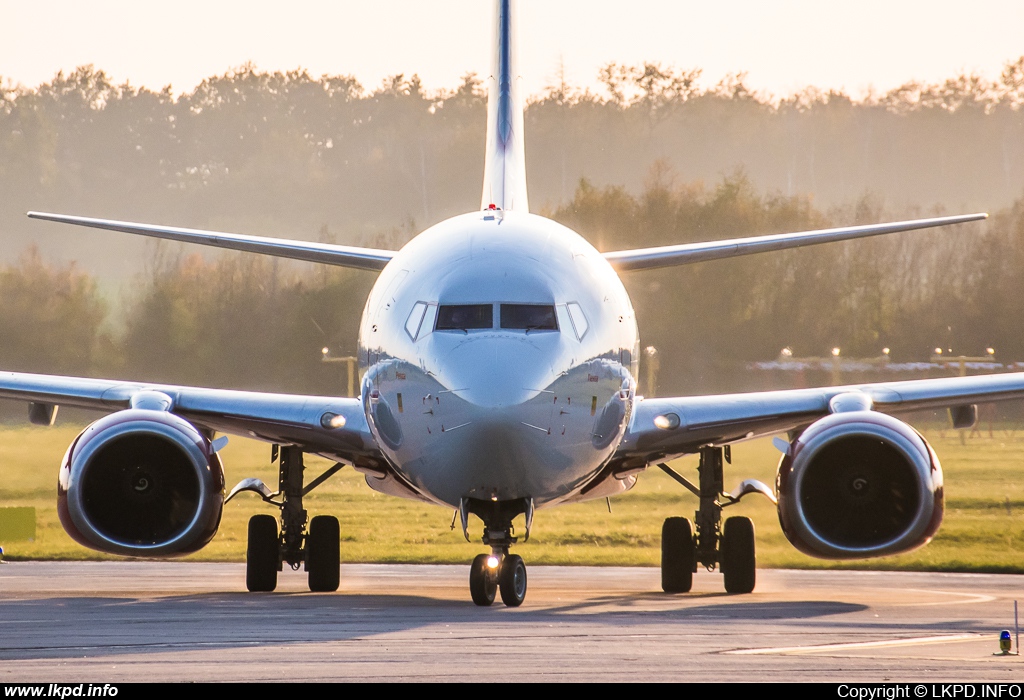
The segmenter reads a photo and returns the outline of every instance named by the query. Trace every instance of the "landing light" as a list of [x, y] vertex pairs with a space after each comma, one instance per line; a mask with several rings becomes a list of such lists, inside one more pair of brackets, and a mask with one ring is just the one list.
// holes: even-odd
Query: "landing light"
[[488, 568], [492, 569], [496, 569], [500, 563], [498, 557], [492, 555], [488, 558], [486, 563]]
[[677, 428], [680, 424], [680, 419], [678, 415], [674, 413], [669, 413], [656, 416], [653, 421], [656, 427], [663, 430], [669, 430]]
[[344, 427], [346, 423], [346, 418], [342, 415], [331, 413], [324, 413], [321, 417], [320, 422], [322, 427], [326, 429], [336, 429]]

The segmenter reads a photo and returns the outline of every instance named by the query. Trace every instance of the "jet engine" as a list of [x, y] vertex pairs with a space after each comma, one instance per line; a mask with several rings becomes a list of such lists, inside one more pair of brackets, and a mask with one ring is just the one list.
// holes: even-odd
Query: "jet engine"
[[939, 527], [944, 509], [942, 471], [935, 453], [920, 433], [896, 418], [870, 410], [858, 410], [832, 414], [813, 423], [790, 444], [779, 465], [776, 488], [781, 527], [792, 544], [805, 553], [822, 558], [849, 559], [888, 555], [910, 550], [927, 543]]
[[180, 555], [196, 551], [209, 542], [219, 526], [223, 505], [224, 475], [220, 459], [209, 439], [190, 423], [166, 411], [132, 408], [108, 415], [86, 428], [69, 447], [61, 465], [58, 486], [58, 512], [64, 529], [79, 543], [103, 552], [125, 555], [153, 557]]

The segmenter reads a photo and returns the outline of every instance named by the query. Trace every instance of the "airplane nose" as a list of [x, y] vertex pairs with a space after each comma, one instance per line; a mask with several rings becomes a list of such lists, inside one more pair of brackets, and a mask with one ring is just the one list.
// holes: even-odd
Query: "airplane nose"
[[455, 390], [460, 399], [483, 408], [509, 408], [531, 401], [551, 384], [554, 378], [550, 361], [546, 354], [528, 338], [491, 338], [469, 339], [452, 350], [444, 360], [443, 377], [450, 389]]

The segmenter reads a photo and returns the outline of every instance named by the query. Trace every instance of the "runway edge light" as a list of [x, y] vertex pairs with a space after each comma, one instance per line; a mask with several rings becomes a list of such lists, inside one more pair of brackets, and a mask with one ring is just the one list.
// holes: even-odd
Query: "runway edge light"
[[1016, 651], [1012, 651], [1014, 644], [1008, 629], [1000, 631], [999, 644], [1000, 651], [993, 654], [1002, 656], [1011, 655], [1020, 655], [1019, 644], [1019, 630], [1018, 603], [1015, 599], [1014, 604], [1014, 616], [1016, 640]]

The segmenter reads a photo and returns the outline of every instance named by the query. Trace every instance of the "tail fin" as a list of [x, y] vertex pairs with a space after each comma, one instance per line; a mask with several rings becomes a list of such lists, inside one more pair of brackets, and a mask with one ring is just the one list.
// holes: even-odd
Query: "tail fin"
[[488, 118], [482, 208], [493, 206], [505, 210], [528, 211], [525, 165], [523, 108], [520, 77], [516, 71], [514, 0], [497, 0], [495, 18], [495, 52], [492, 73], [488, 80]]

